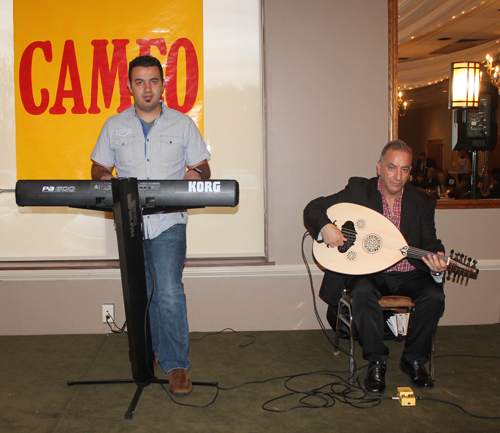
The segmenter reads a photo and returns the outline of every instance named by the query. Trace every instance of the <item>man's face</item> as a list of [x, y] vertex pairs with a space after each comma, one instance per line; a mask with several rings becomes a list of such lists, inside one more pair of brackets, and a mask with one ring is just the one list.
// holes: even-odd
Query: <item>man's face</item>
[[410, 175], [412, 158], [410, 153], [389, 149], [386, 153], [385, 160], [382, 164], [379, 160], [377, 167], [377, 170], [380, 177], [382, 189], [386, 198], [390, 196], [397, 197], [406, 183], [408, 182]]
[[128, 87], [133, 96], [137, 109], [147, 112], [154, 110], [158, 106], [164, 87], [164, 82], [161, 80], [159, 68], [155, 66], [147, 67], [137, 66], [132, 69], [131, 77], [132, 81], [128, 83]]
[[440, 171], [440, 172], [437, 173], [437, 177], [440, 183], [444, 183], [446, 179], [446, 175], [445, 173]]

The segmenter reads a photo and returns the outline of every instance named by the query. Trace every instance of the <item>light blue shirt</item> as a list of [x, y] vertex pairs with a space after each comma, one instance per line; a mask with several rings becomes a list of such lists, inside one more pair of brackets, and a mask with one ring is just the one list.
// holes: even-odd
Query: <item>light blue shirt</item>
[[[133, 106], [122, 112], [109, 118], [105, 123], [90, 158], [97, 163], [109, 167], [116, 167], [117, 177], [132, 177], [141, 180], [152, 180], [183, 179], [186, 172], [186, 166], [196, 165], [211, 156], [197, 127], [190, 117], [167, 107], [162, 102], [162, 110], [151, 129], [146, 132]], [[181, 223], [187, 224], [187, 212], [169, 213], [148, 215], [144, 216], [144, 238], [149, 239], [155, 238], [173, 225]]]

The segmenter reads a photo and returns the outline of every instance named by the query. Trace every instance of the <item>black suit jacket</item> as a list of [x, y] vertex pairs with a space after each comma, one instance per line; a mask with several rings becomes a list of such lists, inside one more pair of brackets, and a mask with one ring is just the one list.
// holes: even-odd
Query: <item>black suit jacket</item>
[[434, 167], [432, 168], [438, 169], [437, 163], [434, 159], [430, 158], [426, 158], [424, 162], [420, 160], [417, 160], [417, 162], [416, 166], [417, 170], [426, 175], [429, 168]]
[[[437, 200], [409, 184], [405, 184], [402, 200], [401, 219], [401, 232], [410, 246], [433, 252], [444, 251], [444, 247], [436, 236], [435, 223], [434, 219]], [[329, 207], [337, 203], [346, 202], [363, 205], [383, 214], [382, 196], [377, 187], [378, 178], [366, 179], [367, 178], [352, 177], [345, 189], [335, 194], [325, 197], [320, 197], [310, 202], [304, 210], [304, 224], [314, 239], [318, 239], [319, 232], [326, 224], [331, 223], [326, 213]], [[352, 276], [326, 270], [320, 292], [321, 298], [331, 305], [337, 305], [345, 285]], [[421, 260], [409, 259], [410, 263], [422, 272], [429, 273], [429, 269]]]

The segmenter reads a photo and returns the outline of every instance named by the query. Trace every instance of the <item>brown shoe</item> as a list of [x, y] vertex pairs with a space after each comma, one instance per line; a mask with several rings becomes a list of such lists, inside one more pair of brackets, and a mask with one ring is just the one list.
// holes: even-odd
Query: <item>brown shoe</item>
[[186, 369], [177, 368], [169, 371], [169, 388], [171, 393], [175, 396], [185, 396], [191, 393], [192, 389], [192, 383], [189, 375]]

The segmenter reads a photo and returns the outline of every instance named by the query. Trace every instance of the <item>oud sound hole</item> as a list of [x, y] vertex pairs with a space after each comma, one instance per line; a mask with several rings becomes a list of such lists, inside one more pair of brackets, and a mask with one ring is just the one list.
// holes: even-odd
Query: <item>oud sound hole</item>
[[365, 229], [367, 224], [365, 219], [358, 219], [356, 222], [356, 227], [359, 229]]
[[366, 236], [363, 240], [363, 247], [364, 251], [370, 254], [373, 254], [379, 252], [382, 247], [382, 241], [381, 237], [376, 234], [371, 234]]
[[351, 262], [356, 260], [357, 255], [355, 251], [349, 251], [346, 255], [346, 259]]

